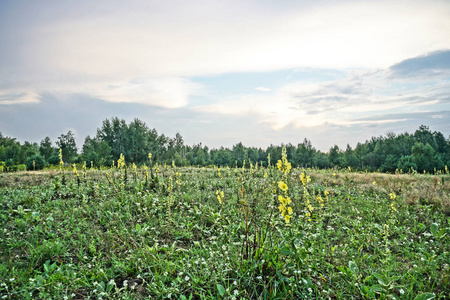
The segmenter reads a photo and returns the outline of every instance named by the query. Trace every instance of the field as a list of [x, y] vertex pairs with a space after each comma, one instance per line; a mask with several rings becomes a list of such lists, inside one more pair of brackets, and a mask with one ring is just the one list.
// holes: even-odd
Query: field
[[318, 299], [448, 299], [450, 271], [450, 175], [357, 173], [346, 170], [317, 170], [293, 169], [284, 161], [277, 166], [262, 168], [252, 165], [245, 168], [181, 168], [166, 166], [116, 168], [107, 170], [57, 170], [0, 174], [0, 299]]

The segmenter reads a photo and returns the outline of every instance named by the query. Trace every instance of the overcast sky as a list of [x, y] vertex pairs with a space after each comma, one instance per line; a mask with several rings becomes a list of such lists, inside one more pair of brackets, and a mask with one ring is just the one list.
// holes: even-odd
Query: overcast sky
[[421, 123], [449, 137], [450, 131], [450, 1], [331, 1], [241, 1], [121, 1], [1, 0], [0, 5], [0, 133], [25, 141], [39, 142], [47, 135], [55, 142], [58, 136], [71, 130], [76, 134], [79, 149], [87, 135], [93, 136], [104, 119], [115, 116], [130, 121], [137, 117], [159, 132], [172, 137], [179, 131], [189, 145], [200, 142], [211, 147], [230, 147], [240, 141], [249, 146], [266, 147], [271, 144], [291, 143], [296, 144], [308, 138], [316, 148], [326, 151], [335, 144], [343, 148], [389, 132], [414, 132]]

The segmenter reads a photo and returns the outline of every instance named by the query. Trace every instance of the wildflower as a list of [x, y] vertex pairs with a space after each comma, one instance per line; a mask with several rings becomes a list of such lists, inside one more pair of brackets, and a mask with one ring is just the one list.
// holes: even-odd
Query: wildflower
[[391, 208], [393, 211], [397, 211], [397, 210], [394, 205], [394, 203], [391, 203]]
[[117, 167], [120, 168], [125, 166], [125, 159], [123, 154], [121, 153], [118, 161], [117, 162]]
[[217, 198], [220, 204], [224, 203], [223, 202], [224, 196], [224, 192], [222, 191], [216, 191]]
[[308, 174], [307, 176], [305, 172], [304, 172], [300, 175], [300, 179], [302, 182], [303, 186], [307, 186], [305, 185], [311, 181], [311, 179], [309, 175]]
[[288, 215], [292, 215], [292, 208], [290, 207], [287, 208]]
[[396, 194], [393, 192], [390, 193], [390, 198], [391, 200], [395, 200], [396, 198]]
[[282, 181], [279, 181], [278, 183], [278, 187], [284, 192], [285, 192], [289, 189], [288, 188], [287, 184]]
[[59, 166], [60, 164], [60, 170], [61, 170], [63, 165], [64, 165], [62, 153], [62, 149], [60, 147], [59, 151], [59, 155], [60, 161]]
[[289, 225], [290, 221], [291, 216], [287, 214], [284, 216], [284, 218], [287, 225], [288, 223]]

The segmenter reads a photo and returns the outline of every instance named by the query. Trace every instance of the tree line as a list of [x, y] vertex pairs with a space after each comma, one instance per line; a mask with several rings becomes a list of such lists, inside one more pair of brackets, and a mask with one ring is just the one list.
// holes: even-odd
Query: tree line
[[59, 149], [66, 164], [76, 163], [85, 164], [89, 167], [110, 167], [123, 153], [127, 163], [134, 163], [138, 165], [148, 164], [148, 154], [152, 153], [152, 162], [162, 164], [174, 164], [178, 166], [204, 166], [211, 165], [235, 167], [249, 166], [257, 163], [261, 166], [267, 166], [270, 160], [273, 165], [281, 156], [282, 147], [286, 147], [287, 157], [294, 167], [339, 168], [349, 168], [356, 170], [391, 172], [399, 171], [406, 172], [414, 171], [431, 173], [444, 170], [450, 163], [450, 137], [446, 138], [441, 132], [436, 131], [432, 132], [427, 126], [422, 125], [412, 134], [406, 132], [401, 134], [389, 133], [385, 136], [373, 137], [363, 143], [358, 143], [354, 149], [348, 144], [344, 150], [335, 145], [326, 152], [322, 152], [313, 147], [310, 141], [306, 139], [296, 145], [291, 144], [271, 145], [265, 149], [245, 146], [240, 142], [230, 148], [211, 149], [201, 144], [185, 145], [183, 138], [178, 132], [173, 138], [158, 133], [156, 129], [150, 129], [145, 123], [137, 118], [127, 124], [125, 120], [114, 117], [103, 121], [95, 136], [87, 136], [82, 147], [78, 150], [74, 135], [71, 131], [60, 135], [54, 144], [48, 136], [39, 143], [19, 142], [14, 138], [3, 136], [0, 132], [0, 170], [6, 171], [23, 170], [38, 170], [51, 165], [60, 165]]

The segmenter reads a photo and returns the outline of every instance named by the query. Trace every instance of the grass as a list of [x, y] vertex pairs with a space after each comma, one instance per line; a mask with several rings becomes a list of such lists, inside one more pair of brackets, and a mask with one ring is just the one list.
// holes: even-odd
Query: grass
[[[433, 299], [445, 299], [449, 296], [450, 246], [450, 175], [394, 175], [295, 169], [285, 175], [275, 168], [228, 169], [206, 168], [175, 168], [158, 166], [159, 172], [147, 175], [148, 168], [79, 171], [79, 178], [69, 171], [0, 173], [0, 299], [298, 299]], [[279, 210], [279, 194], [292, 198], [292, 217], [288, 227]], [[312, 180], [304, 186], [299, 179], [304, 171]], [[276, 184], [283, 180], [289, 188], [285, 194]]]

